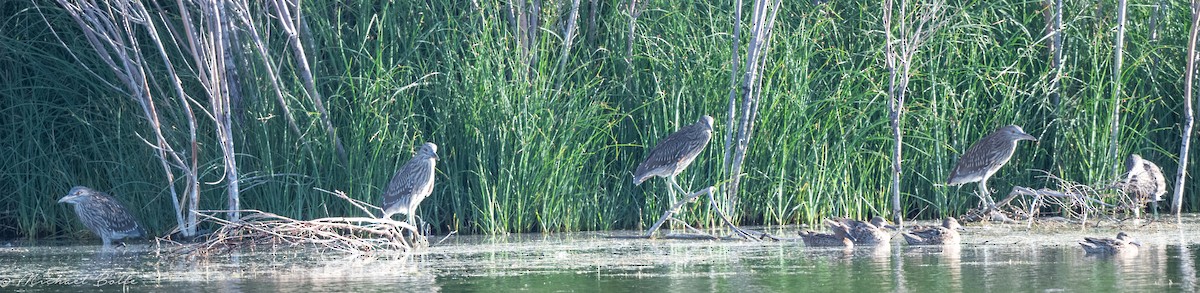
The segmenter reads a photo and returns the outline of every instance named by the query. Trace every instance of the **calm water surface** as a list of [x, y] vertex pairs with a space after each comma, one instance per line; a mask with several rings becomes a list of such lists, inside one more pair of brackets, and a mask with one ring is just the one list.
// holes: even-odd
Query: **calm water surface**
[[[246, 252], [237, 255], [196, 260], [156, 254], [152, 244], [138, 244], [110, 249], [93, 246], [48, 245], [28, 246], [14, 245], [0, 248], [0, 291], [77, 291], [81, 290], [179, 292], [321, 291], [388, 292], [402, 291], [665, 292], [798, 292], [1197, 292], [1196, 264], [1200, 252], [1200, 223], [1194, 215], [1182, 226], [1166, 223], [1082, 228], [1078, 226], [1054, 224], [1036, 225], [1031, 230], [1022, 225], [967, 226], [962, 245], [955, 247], [918, 247], [902, 245], [898, 236], [889, 247], [859, 247], [851, 250], [805, 247], [798, 241], [756, 243], [725, 241], [612, 239], [601, 233], [524, 234], [500, 237], [455, 236], [414, 256], [393, 255], [354, 256], [289, 249]], [[1145, 244], [1138, 255], [1131, 257], [1100, 257], [1085, 255], [1076, 242], [1086, 236], [1113, 236], [1117, 230], [1128, 231]], [[793, 229], [767, 229], [783, 235], [795, 235]], [[637, 232], [610, 232], [627, 235]]]

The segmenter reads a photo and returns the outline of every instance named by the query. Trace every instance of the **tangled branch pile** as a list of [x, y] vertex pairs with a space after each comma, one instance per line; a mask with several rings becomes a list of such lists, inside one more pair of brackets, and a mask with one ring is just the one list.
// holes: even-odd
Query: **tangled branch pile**
[[395, 251], [410, 252], [415, 248], [427, 245], [427, 240], [419, 233], [415, 227], [407, 223], [386, 219], [359, 217], [334, 217], [309, 220], [297, 220], [271, 213], [254, 210], [240, 210], [244, 215], [240, 222], [229, 222], [206, 213], [217, 213], [229, 211], [206, 211], [199, 216], [205, 221], [210, 221], [221, 226], [201, 242], [184, 246], [177, 252], [194, 256], [221, 254], [241, 249], [276, 248], [283, 246], [307, 246], [355, 254], [362, 254], [378, 251]]
[[[233, 251], [245, 249], [253, 250], [262, 247], [274, 249], [283, 246], [304, 246], [354, 254], [363, 254], [380, 251], [398, 251], [407, 253], [417, 248], [428, 246], [428, 241], [416, 227], [408, 223], [385, 218], [359, 217], [329, 217], [310, 220], [297, 220], [272, 213], [255, 210], [237, 210], [244, 216], [238, 221], [231, 221], [214, 216], [215, 214], [232, 212], [225, 210], [196, 212], [202, 221], [215, 224], [220, 227], [196, 244], [182, 246], [176, 252], [183, 255], [202, 256], [227, 253]], [[332, 192], [320, 190], [335, 195], [369, 214], [373, 214], [369, 208], [378, 208], [349, 197], [340, 191]]]
[[1050, 174], [1044, 175], [1049, 181], [1057, 183], [1059, 190], [1044, 188], [1038, 190], [1021, 186], [1015, 186], [1006, 198], [998, 202], [995, 211], [989, 212], [984, 209], [973, 209], [961, 218], [965, 221], [970, 222], [987, 220], [991, 221], [1012, 222], [1023, 220], [1030, 222], [1040, 216], [1050, 214], [1085, 224], [1091, 215], [1115, 221], [1121, 221], [1138, 215], [1137, 211], [1143, 208], [1145, 203], [1138, 200], [1135, 196], [1127, 194], [1121, 189], [1123, 183], [1115, 183], [1097, 187], [1066, 180]]

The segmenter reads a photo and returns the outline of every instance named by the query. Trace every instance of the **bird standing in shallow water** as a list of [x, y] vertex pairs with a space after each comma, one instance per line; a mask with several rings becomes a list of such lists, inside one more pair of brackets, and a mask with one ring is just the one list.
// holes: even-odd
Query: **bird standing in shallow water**
[[947, 180], [947, 185], [960, 185], [973, 182], [979, 182], [979, 195], [986, 208], [990, 210], [995, 208], [995, 204], [990, 197], [990, 192], [987, 187], [987, 180], [1006, 163], [1011, 159], [1018, 141], [1025, 140], [1036, 141], [1036, 138], [1024, 132], [1021, 127], [1014, 125], [1008, 125], [997, 130], [979, 140], [962, 154]]
[[107, 194], [82, 186], [74, 186], [67, 195], [58, 200], [58, 203], [65, 203], [72, 204], [77, 215], [83, 224], [91, 231], [101, 237], [104, 246], [110, 246], [112, 241], [130, 238], [136, 238], [145, 236], [145, 231], [141, 225], [117, 199]]
[[[696, 123], [684, 127], [674, 133], [670, 134], [649, 151], [649, 155], [636, 169], [633, 175], [634, 184], [638, 185], [652, 177], [666, 177], [671, 186], [686, 194], [682, 187], [676, 182], [675, 177], [690, 165], [703, 150], [711, 139], [713, 127], [713, 118], [704, 114]], [[672, 193], [671, 203], [672, 207], [677, 200]]]
[[408, 215], [408, 224], [417, 225], [414, 221], [415, 210], [422, 200], [431, 194], [434, 186], [434, 179], [435, 163], [439, 158], [437, 154], [437, 146], [430, 142], [425, 142], [410, 161], [403, 165], [392, 178], [382, 196], [383, 218], [390, 219], [392, 215], [399, 213]]
[[1157, 202], [1162, 200], [1162, 195], [1167, 194], [1165, 178], [1160, 168], [1154, 163], [1144, 159], [1136, 154], [1131, 154], [1125, 162], [1126, 168], [1126, 178], [1123, 179], [1120, 186], [1123, 192], [1128, 196], [1132, 197], [1133, 207], [1135, 218], [1140, 218], [1140, 212], [1146, 202]]
[[1115, 238], [1101, 238], [1085, 237], [1084, 241], [1079, 242], [1086, 254], [1105, 255], [1124, 255], [1129, 256], [1136, 255], [1141, 244], [1124, 232], [1119, 232]]
[[948, 217], [943, 220], [942, 226], [922, 227], [914, 227], [913, 231], [902, 233], [908, 244], [913, 245], [933, 245], [956, 244], [960, 244], [960, 237], [958, 230], [962, 228], [954, 217]]

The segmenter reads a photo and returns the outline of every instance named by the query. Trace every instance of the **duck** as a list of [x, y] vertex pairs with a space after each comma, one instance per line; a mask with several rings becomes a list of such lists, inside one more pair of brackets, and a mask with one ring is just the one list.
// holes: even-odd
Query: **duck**
[[854, 243], [849, 234], [848, 228], [840, 223], [831, 221], [829, 223], [832, 233], [819, 233], [812, 231], [802, 231], [798, 233], [806, 246], [813, 247], [853, 247]]
[[847, 230], [852, 241], [857, 245], [871, 246], [876, 245], [886, 245], [890, 244], [891, 234], [886, 230], [896, 228], [888, 224], [884, 218], [877, 216], [872, 218], [869, 222], [865, 222], [846, 218], [836, 220], [836, 222], [831, 221], [831, 229], [834, 229], [833, 225], [837, 224], [843, 227]]
[[912, 230], [908, 232], [902, 233], [904, 237], [909, 245], [935, 245], [956, 244], [960, 243], [960, 236], [958, 232], [962, 227], [954, 217], [946, 217], [943, 221], [941, 226], [916, 227]]
[[1128, 234], [1124, 232], [1118, 232], [1116, 238], [1101, 238], [1085, 237], [1084, 241], [1079, 242], [1086, 254], [1093, 255], [1136, 255], [1141, 244]]

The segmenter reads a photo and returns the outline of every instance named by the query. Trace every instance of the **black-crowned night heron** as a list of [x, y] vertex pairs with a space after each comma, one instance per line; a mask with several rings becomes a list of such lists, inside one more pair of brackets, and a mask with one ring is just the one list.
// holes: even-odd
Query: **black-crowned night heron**
[[963, 229], [954, 217], [946, 217], [943, 221], [941, 226], [915, 227], [909, 232], [901, 233], [909, 245], [929, 245], [960, 244], [960, 236], [958, 230]]
[[1126, 168], [1126, 176], [1122, 181], [1120, 186], [1123, 192], [1133, 199], [1135, 215], [1138, 215], [1144, 204], [1148, 202], [1157, 202], [1162, 200], [1162, 195], [1167, 194], [1165, 178], [1160, 168], [1152, 162], [1144, 159], [1136, 154], [1131, 154], [1125, 162]]
[[886, 245], [890, 243], [891, 234], [887, 230], [895, 227], [888, 224], [886, 220], [881, 217], [875, 216], [869, 222], [865, 222], [846, 218], [836, 220], [836, 222], [830, 224], [831, 229], [838, 227], [845, 227], [853, 241], [857, 245], [863, 246]]
[[436, 145], [427, 141], [421, 146], [412, 159], [402, 166], [392, 178], [382, 196], [383, 218], [390, 219], [392, 215], [399, 213], [408, 215], [408, 224], [416, 225], [414, 218], [415, 211], [420, 202], [432, 193], [434, 185], [434, 178], [435, 164], [438, 159]]
[[990, 192], [987, 187], [987, 181], [993, 174], [1009, 161], [1015, 150], [1018, 141], [1023, 140], [1036, 141], [1036, 138], [1024, 132], [1021, 127], [1014, 125], [1009, 125], [1000, 128], [976, 142], [962, 154], [947, 180], [948, 185], [960, 185], [973, 182], [979, 182], [979, 196], [988, 210], [996, 207], [990, 196]]
[[1125, 232], [1119, 232], [1115, 238], [1099, 238], [1085, 237], [1084, 241], [1079, 242], [1086, 254], [1105, 255], [1127, 255], [1129, 256], [1136, 255], [1141, 244]]
[[[703, 114], [695, 124], [686, 126], [671, 134], [661, 141], [649, 151], [649, 155], [636, 169], [633, 175], [634, 183], [638, 185], [652, 177], [666, 177], [671, 186], [678, 189], [682, 192], [686, 193], [675, 180], [675, 176], [688, 167], [703, 150], [711, 139], [713, 127], [713, 118]], [[674, 205], [676, 199], [673, 195], [671, 205]]]
[[115, 240], [143, 237], [145, 232], [141, 225], [130, 213], [128, 209], [115, 198], [107, 194], [82, 186], [76, 186], [65, 196], [58, 200], [58, 203], [67, 203], [73, 205], [75, 212], [83, 224], [91, 231], [101, 237], [104, 245], [109, 246]]
[[829, 221], [828, 223], [832, 233], [819, 233], [811, 231], [800, 231], [799, 235], [806, 246], [813, 247], [854, 247], [854, 242], [849, 233], [849, 227], [844, 226], [839, 222]]

